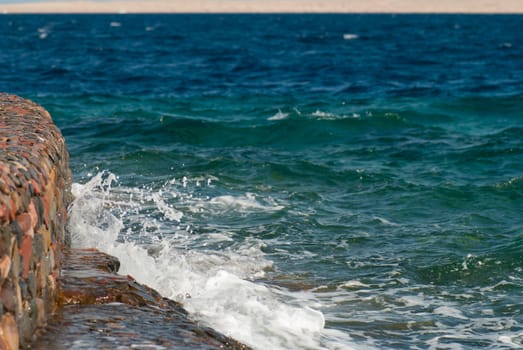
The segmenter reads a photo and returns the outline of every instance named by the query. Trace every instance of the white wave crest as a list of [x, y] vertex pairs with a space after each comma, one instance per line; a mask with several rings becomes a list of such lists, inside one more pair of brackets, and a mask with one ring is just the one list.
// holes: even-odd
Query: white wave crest
[[[319, 305], [311, 292], [293, 293], [283, 289], [277, 289], [252, 281], [263, 276], [272, 263], [262, 251], [263, 242], [254, 238], [236, 241], [224, 232], [197, 234], [181, 229], [180, 221], [184, 213], [166, 200], [165, 193], [158, 191], [151, 193], [138, 188], [126, 188], [114, 186], [117, 179], [113, 174], [99, 173], [86, 184], [73, 184], [75, 200], [71, 208], [69, 227], [75, 246], [97, 248], [119, 258], [122, 265], [120, 273], [132, 275], [140, 282], [155, 288], [163, 295], [183, 303], [185, 308], [198, 320], [257, 349], [325, 349], [322, 339], [325, 322], [322, 312], [315, 310]], [[217, 197], [214, 202], [209, 201], [209, 205], [232, 205], [249, 210], [258, 209], [266, 210], [269, 205], [261, 204], [251, 195], [238, 198], [227, 196]], [[140, 232], [132, 232], [130, 226], [141, 226]]]
[[245, 196], [234, 196], [228, 195], [218, 196], [211, 199], [210, 203], [214, 205], [231, 208], [235, 208], [241, 211], [259, 210], [268, 211], [276, 211], [281, 210], [285, 207], [277, 204], [269, 198], [268, 203], [263, 204], [256, 200], [255, 194], [250, 193], [246, 193]]
[[278, 110], [278, 112], [274, 115], [268, 118], [267, 120], [271, 121], [282, 120], [288, 118], [289, 114], [288, 113], [284, 113], [280, 110]]
[[354, 40], [359, 38], [360, 37], [356, 34], [346, 33], [347, 34], [343, 34], [344, 41], [345, 40]]

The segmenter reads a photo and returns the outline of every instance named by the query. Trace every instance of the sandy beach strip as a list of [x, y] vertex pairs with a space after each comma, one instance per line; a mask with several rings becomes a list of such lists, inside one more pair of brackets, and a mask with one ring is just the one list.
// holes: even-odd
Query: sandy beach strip
[[57, 1], [24, 3], [0, 4], [0, 12], [5, 14], [12, 13], [462, 13], [493, 14], [497, 13], [516, 14], [523, 14], [523, 0], [189, 0], [153, 0], [79, 1], [63, 1]]

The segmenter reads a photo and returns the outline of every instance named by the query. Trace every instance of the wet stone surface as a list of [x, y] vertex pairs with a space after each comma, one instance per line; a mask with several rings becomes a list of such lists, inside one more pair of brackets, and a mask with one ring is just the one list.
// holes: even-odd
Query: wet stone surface
[[160, 295], [154, 290], [139, 284], [130, 277], [115, 274], [119, 264], [116, 258], [92, 249], [69, 249], [64, 252], [64, 266], [60, 280], [60, 306], [56, 313], [49, 319], [45, 332], [31, 348], [36, 350], [53, 349], [248, 349], [249, 348], [209, 328], [202, 326], [191, 320], [181, 305]]
[[229, 345], [210, 335], [203, 329], [172, 311], [163, 309], [156, 309], [150, 306], [136, 307], [121, 303], [111, 303], [103, 305], [73, 305], [64, 307], [55, 317], [51, 319], [46, 334], [38, 341], [38, 345], [32, 348], [40, 350], [51, 349], [157, 349], [239, 349], [240, 347]]

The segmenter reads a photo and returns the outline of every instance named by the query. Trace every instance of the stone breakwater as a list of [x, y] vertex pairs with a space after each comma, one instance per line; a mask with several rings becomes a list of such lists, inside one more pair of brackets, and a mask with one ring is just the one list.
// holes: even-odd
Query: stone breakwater
[[67, 216], [67, 208], [71, 201], [71, 174], [66, 146], [60, 131], [54, 124], [48, 112], [34, 103], [16, 96], [0, 93], [0, 302], [2, 306], [0, 310], [0, 349], [17, 349], [32, 341], [36, 330], [44, 326], [48, 315], [52, 312], [58, 301], [57, 281], [60, 271], [61, 255], [64, 245], [68, 244], [65, 227]]
[[0, 92], [0, 350], [16, 350], [20, 348], [45, 349], [108, 349], [116, 346], [120, 349], [144, 348], [167, 349], [249, 349], [248, 347], [192, 320], [180, 304], [165, 298], [149, 287], [139, 284], [130, 276], [118, 276], [119, 261], [111, 256], [92, 249], [72, 249], [66, 228], [68, 207], [72, 202], [71, 186], [72, 180], [67, 149], [63, 137], [46, 110], [31, 101]]

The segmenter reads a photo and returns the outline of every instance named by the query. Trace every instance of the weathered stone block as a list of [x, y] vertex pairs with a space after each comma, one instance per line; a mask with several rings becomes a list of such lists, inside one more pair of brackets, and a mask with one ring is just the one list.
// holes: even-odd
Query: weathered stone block
[[11, 314], [5, 314], [0, 321], [0, 348], [7, 350], [14, 350], [19, 349], [19, 340], [18, 327], [16, 322], [14, 318]]

